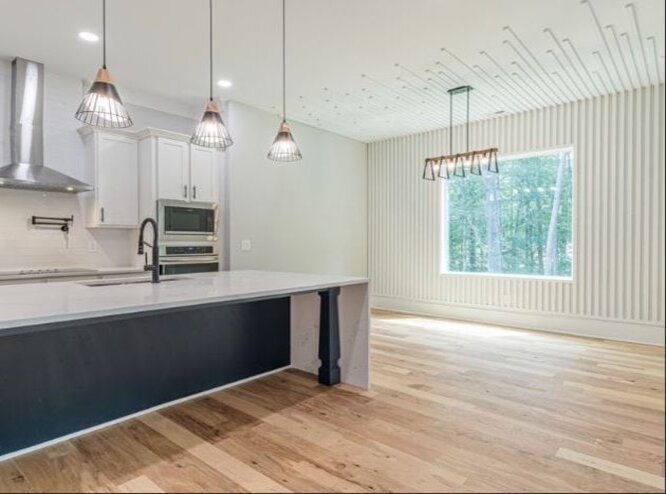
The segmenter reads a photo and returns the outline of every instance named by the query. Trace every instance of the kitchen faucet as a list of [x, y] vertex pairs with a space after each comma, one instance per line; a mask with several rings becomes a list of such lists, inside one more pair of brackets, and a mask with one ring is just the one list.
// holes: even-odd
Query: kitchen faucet
[[[144, 245], [148, 245], [152, 250], [152, 265], [147, 265], [147, 254], [144, 269], [146, 271], [152, 271], [152, 283], [160, 283], [159, 264], [159, 255], [158, 232], [157, 222], [152, 218], [148, 217], [143, 220], [140, 227], [140, 234], [138, 244], [138, 254], [140, 255], [144, 254]], [[152, 227], [154, 235], [152, 245], [144, 241], [144, 232], [145, 228], [148, 223], [150, 223]]]

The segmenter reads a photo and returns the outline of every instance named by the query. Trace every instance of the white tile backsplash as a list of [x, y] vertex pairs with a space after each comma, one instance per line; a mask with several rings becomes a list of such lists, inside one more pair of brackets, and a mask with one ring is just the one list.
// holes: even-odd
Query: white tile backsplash
[[[134, 265], [141, 261], [135, 253], [137, 232], [129, 230], [97, 230], [85, 228], [82, 204], [79, 196], [69, 194], [9, 189], [0, 189], [0, 269], [47, 267], [113, 267]], [[41, 216], [68, 217], [74, 214], [74, 221], [68, 234], [55, 227], [32, 226], [30, 219], [34, 215]], [[96, 248], [95, 252], [89, 251], [93, 241]]]

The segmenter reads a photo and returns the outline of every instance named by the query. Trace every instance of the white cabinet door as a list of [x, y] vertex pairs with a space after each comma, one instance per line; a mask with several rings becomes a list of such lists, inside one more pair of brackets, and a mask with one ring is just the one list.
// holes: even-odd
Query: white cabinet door
[[159, 137], [157, 145], [157, 165], [158, 187], [158, 199], [189, 200], [191, 193], [189, 185], [189, 143], [171, 140]]
[[213, 149], [196, 146], [192, 145], [190, 156], [190, 181], [191, 187], [190, 200], [194, 201], [209, 202], [218, 202], [217, 195], [217, 151]]
[[105, 135], [101, 133], [97, 135], [96, 192], [97, 219], [96, 224], [100, 226], [138, 226], [139, 221], [138, 212], [138, 146], [136, 140], [116, 135]]

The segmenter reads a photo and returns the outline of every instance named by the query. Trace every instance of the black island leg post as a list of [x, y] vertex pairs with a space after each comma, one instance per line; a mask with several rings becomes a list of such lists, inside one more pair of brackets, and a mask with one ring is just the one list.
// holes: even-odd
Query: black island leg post
[[335, 385], [341, 383], [341, 370], [338, 364], [341, 355], [340, 344], [338, 303], [338, 296], [340, 292], [340, 287], [336, 287], [318, 292], [321, 299], [320, 312], [319, 355], [321, 362], [318, 374], [319, 383], [329, 386]]

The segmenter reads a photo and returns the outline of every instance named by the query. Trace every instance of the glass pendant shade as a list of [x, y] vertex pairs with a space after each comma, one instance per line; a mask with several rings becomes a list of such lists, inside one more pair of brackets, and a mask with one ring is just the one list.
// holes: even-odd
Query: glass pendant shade
[[286, 0], [282, 0], [282, 101], [283, 105], [282, 112], [282, 121], [279, 127], [278, 132], [266, 157], [274, 162], [292, 162], [302, 160], [302, 155], [294, 139], [287, 121], [286, 105], [286, 94], [287, 96], [286, 83], [287, 79], [286, 74]]
[[291, 162], [301, 160], [302, 156], [298, 147], [291, 133], [289, 125], [286, 121], [282, 121], [279, 128], [277, 136], [275, 138], [267, 156], [271, 160], [275, 162]]
[[436, 181], [439, 172], [440, 164], [437, 160], [433, 159], [426, 159], [422, 178], [428, 181]]
[[455, 162], [452, 158], [447, 157], [443, 157], [441, 160], [439, 169], [438, 173], [438, 177], [446, 180], [450, 179], [453, 173], [453, 169]]
[[475, 175], [482, 176], [481, 162], [483, 157], [486, 155], [482, 153], [473, 152], [471, 157], [469, 159], [469, 170], [470, 174]]
[[498, 149], [494, 149], [489, 152], [488, 156], [488, 160], [487, 171], [493, 173], [499, 173], [498, 158]]
[[226, 149], [234, 143], [223, 121], [217, 105], [213, 100], [209, 100], [201, 120], [197, 126], [194, 133], [191, 138], [191, 143], [205, 147]]
[[465, 163], [463, 157], [459, 155], [457, 155], [454, 160], [453, 167], [453, 176], [458, 177], [465, 178], [466, 176], [465, 167]]
[[112, 128], [124, 128], [132, 126], [133, 123], [112, 81], [109, 73], [107, 69], [103, 67], [97, 73], [95, 80], [81, 102], [78, 109], [75, 114], [75, 118], [86, 124], [99, 127]]

